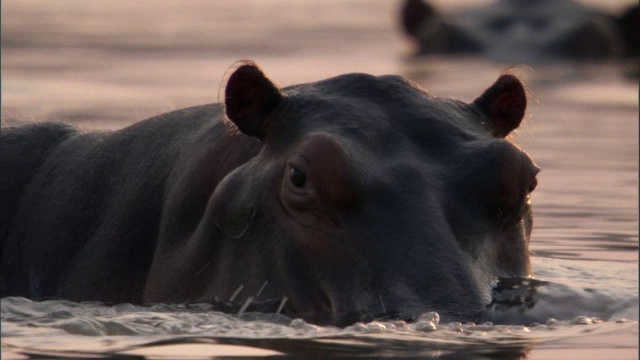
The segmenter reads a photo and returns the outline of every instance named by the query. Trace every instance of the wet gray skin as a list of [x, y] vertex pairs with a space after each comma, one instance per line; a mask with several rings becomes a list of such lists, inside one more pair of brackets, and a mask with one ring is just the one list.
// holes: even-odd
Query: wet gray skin
[[517, 78], [505, 74], [472, 103], [434, 97], [401, 77], [352, 74], [280, 89], [253, 63], [246, 63], [236, 69], [227, 83], [225, 105], [202, 105], [165, 114], [114, 132], [84, 133], [62, 124], [44, 123], [3, 130], [0, 144], [2, 199], [2, 245], [3, 296], [144, 303], [167, 302], [175, 303], [222, 302], [237, 304], [278, 303], [277, 310], [315, 323], [342, 325], [379, 318], [413, 319], [425, 311], [439, 311], [444, 320], [475, 320], [491, 301], [491, 289], [500, 277], [524, 278], [530, 275], [528, 246], [531, 229], [530, 192], [535, 188], [537, 168], [527, 154], [508, 139], [508, 134], [519, 126], [526, 108], [526, 93]]

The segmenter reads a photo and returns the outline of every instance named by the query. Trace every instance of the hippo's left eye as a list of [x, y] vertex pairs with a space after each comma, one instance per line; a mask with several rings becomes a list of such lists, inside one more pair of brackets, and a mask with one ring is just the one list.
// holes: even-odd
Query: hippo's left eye
[[305, 173], [298, 169], [292, 167], [289, 173], [289, 178], [295, 187], [303, 187], [306, 183], [307, 178], [305, 174]]

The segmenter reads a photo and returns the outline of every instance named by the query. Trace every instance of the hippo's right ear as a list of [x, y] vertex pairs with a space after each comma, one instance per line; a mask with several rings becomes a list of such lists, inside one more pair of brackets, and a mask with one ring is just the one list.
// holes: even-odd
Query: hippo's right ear
[[277, 86], [273, 84], [255, 64], [250, 62], [246, 62], [235, 70], [228, 80], [225, 92], [225, 103], [226, 115], [237, 127], [242, 132], [247, 135], [263, 139], [269, 116], [272, 112], [280, 103], [283, 99], [283, 95], [280, 91]]
[[526, 108], [526, 92], [521, 82], [514, 75], [503, 75], [479, 97], [473, 102], [481, 111], [486, 117], [488, 126], [494, 137], [506, 137], [508, 134], [519, 126], [524, 116]]

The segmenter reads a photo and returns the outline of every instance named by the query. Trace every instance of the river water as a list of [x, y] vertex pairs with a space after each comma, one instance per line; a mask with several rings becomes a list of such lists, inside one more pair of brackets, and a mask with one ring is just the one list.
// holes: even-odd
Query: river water
[[[292, 354], [310, 356], [415, 356], [438, 358], [562, 359], [638, 358], [638, 80], [628, 76], [628, 63], [579, 64], [564, 63], [548, 65], [515, 64], [513, 71], [526, 82], [530, 93], [526, 121], [513, 137], [540, 165], [539, 186], [533, 194], [535, 221], [531, 247], [535, 277], [551, 283], [538, 289], [536, 307], [494, 312], [487, 320], [504, 325], [436, 322], [432, 313], [417, 323], [377, 322], [344, 328], [321, 327], [273, 314], [226, 315], [213, 311], [210, 305], [105, 306], [97, 303], [35, 302], [19, 298], [2, 298], [2, 358], [87, 356], [91, 355], [169, 358]], [[511, 64], [497, 64], [481, 59], [449, 58], [411, 59], [411, 44], [397, 31], [397, 2], [384, 0], [307, 1], [283, 0], [240, 0], [165, 2], [112, 0], [76, 1], [15, 0], [2, 2], [2, 124], [43, 120], [63, 120], [88, 129], [115, 129], [159, 113], [183, 107], [218, 101], [225, 71], [238, 59], [253, 59], [281, 86], [317, 80], [347, 72], [404, 75], [438, 96], [472, 101]], [[446, 11], [467, 5], [470, 1], [438, 2]], [[633, 2], [610, 1], [607, 10], [613, 12]]]

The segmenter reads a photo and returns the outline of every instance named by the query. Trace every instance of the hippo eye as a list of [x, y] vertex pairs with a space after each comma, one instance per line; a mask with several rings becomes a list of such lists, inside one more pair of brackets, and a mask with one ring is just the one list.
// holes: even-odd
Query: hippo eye
[[292, 167], [289, 174], [289, 177], [294, 186], [299, 187], [303, 187], [305, 184], [307, 179], [305, 174], [301, 170]]

